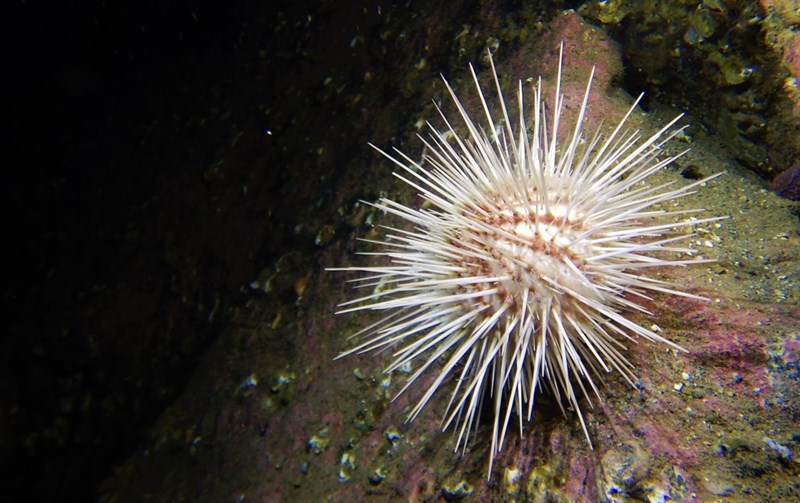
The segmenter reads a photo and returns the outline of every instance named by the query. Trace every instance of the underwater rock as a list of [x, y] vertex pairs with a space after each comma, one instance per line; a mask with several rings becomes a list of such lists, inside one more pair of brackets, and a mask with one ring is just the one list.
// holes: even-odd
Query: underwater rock
[[771, 187], [772, 190], [782, 197], [795, 201], [800, 200], [800, 164], [798, 164], [793, 167], [779, 174], [773, 181]]

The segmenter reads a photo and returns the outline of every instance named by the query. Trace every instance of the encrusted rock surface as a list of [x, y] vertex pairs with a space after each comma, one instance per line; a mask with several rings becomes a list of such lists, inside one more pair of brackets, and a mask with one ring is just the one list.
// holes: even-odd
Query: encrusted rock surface
[[[797, 305], [797, 248], [800, 241], [800, 226], [786, 203], [735, 168], [700, 191], [691, 206], [705, 206], [710, 214], [730, 214], [732, 219], [698, 231], [691, 247], [720, 262], [687, 268], [668, 278], [711, 300], [660, 297], [645, 304], [653, 316], [636, 315], [636, 319], [688, 349], [684, 354], [643, 343], [628, 343], [628, 355], [640, 378], [635, 389], [612, 373], [601, 387], [602, 398], [583, 407], [595, 448], [591, 451], [572, 412], [565, 419], [545, 394], [538, 400], [533, 422], [525, 425], [525, 438], [511, 434], [489, 481], [486, 477], [489, 432], [479, 431], [464, 453], [452, 453], [452, 434], [439, 432], [439, 419], [448, 397], [440, 393], [413, 423], [405, 425], [405, 415], [414, 402], [414, 390], [392, 401], [406, 376], [402, 370], [387, 376], [380, 372], [389, 355], [333, 358], [348, 347], [347, 337], [369, 320], [332, 316], [333, 306], [351, 296], [347, 286], [321, 268], [339, 264], [358, 246], [352, 241], [371, 232], [365, 222], [390, 223], [389, 218], [352, 208], [319, 219], [339, 230], [357, 228], [352, 234], [322, 243], [309, 271], [302, 260], [266, 272], [264, 282], [255, 282], [251, 299], [236, 312], [230, 328], [208, 352], [185, 393], [158, 421], [148, 442], [102, 486], [108, 501], [363, 501], [369, 498], [414, 501], [629, 501], [790, 500], [799, 496], [797, 455], [800, 397], [796, 383], [800, 366], [800, 309]], [[577, 13], [564, 13], [518, 44], [493, 46], [507, 84], [553, 70], [556, 41], [565, 40], [569, 94], [575, 78], [582, 90], [590, 63], [600, 62], [590, 121], [621, 117], [632, 100], [613, 85], [621, 68], [619, 49], [600, 28], [589, 26]], [[700, 136], [684, 163], [699, 163], [702, 170], [717, 171], [725, 157]], [[293, 285], [299, 276], [308, 280], [289, 302], [262, 287], [265, 283]], [[676, 110], [660, 109], [631, 118], [637, 127], [654, 128]], [[465, 25], [463, 38], [486, 42], [488, 33]], [[377, 129], [375, 143], [390, 143], [387, 126]], [[468, 94], [469, 80], [454, 78], [460, 96]], [[681, 182], [678, 168], [665, 171], [663, 179]], [[374, 159], [361, 160], [378, 171], [390, 169]], [[492, 25], [492, 12], [485, 12], [486, 31]], [[417, 383], [424, 390], [432, 376]], [[386, 192], [398, 190], [387, 181]]]

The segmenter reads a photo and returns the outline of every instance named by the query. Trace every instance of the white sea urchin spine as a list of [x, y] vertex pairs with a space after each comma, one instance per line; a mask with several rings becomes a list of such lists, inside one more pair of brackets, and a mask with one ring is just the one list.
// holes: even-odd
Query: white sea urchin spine
[[367, 274], [353, 282], [374, 292], [343, 304], [339, 312], [386, 311], [384, 318], [353, 335], [364, 342], [340, 356], [392, 347], [394, 359], [386, 373], [412, 362], [417, 366], [398, 395], [404, 392], [441, 358], [440, 369], [407, 418], [412, 421], [451, 374], [457, 378], [441, 425], [444, 430], [453, 424], [457, 431], [456, 451], [477, 428], [482, 401], [491, 398], [494, 412], [489, 469], [497, 452], [501, 450], [513, 412], [523, 435], [523, 418], [530, 422], [537, 390], [546, 385], [566, 416], [565, 403], [576, 411], [588, 443], [592, 443], [578, 402], [580, 395], [588, 396], [586, 384], [600, 398], [594, 378], [617, 369], [632, 386], [636, 377], [620, 340], [641, 337], [683, 351], [680, 346], [622, 316], [623, 311], [648, 312], [635, 301], [653, 291], [696, 298], [644, 273], [651, 268], [703, 262], [703, 258], [671, 259], [650, 252], [691, 253], [673, 244], [693, 235], [673, 231], [717, 218], [676, 218], [703, 210], [666, 211], [656, 206], [689, 194], [708, 179], [677, 187], [672, 182], [653, 186], [645, 180], [684, 154], [659, 159], [662, 145], [683, 129], [670, 131], [680, 115], [652, 136], [643, 139], [638, 131], [622, 131], [637, 102], [604, 141], [599, 131], [588, 139], [582, 129], [593, 77], [589, 79], [581, 107], [565, 145], [557, 144], [564, 98], [561, 94], [561, 56], [554, 100], [548, 112], [542, 93], [541, 77], [535, 89], [532, 127], [525, 121], [522, 81], [518, 86], [518, 123], [512, 123], [490, 54], [491, 69], [503, 123], [497, 128], [474, 68], [470, 66], [485, 118], [483, 128], [473, 121], [446, 80], [445, 84], [468, 133], [463, 140], [438, 106], [446, 127], [443, 133], [430, 125], [430, 139], [420, 138], [429, 152], [419, 164], [395, 148], [393, 155], [373, 146], [402, 170], [394, 175], [417, 190], [431, 208], [416, 209], [385, 198], [371, 205], [408, 221], [412, 229], [390, 228], [375, 255], [389, 259], [390, 265], [334, 269]]

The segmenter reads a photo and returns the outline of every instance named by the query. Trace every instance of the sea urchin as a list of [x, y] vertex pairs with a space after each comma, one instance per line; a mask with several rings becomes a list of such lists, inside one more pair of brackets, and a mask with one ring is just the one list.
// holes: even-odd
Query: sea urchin
[[386, 198], [370, 205], [407, 221], [412, 229], [390, 228], [375, 255], [389, 259], [390, 265], [337, 268], [366, 274], [353, 282], [373, 292], [343, 304], [340, 312], [383, 311], [385, 317], [355, 334], [363, 343], [339, 356], [392, 347], [394, 359], [386, 373], [411, 363], [416, 367], [398, 396], [414, 384], [423, 373], [440, 361], [438, 374], [407, 417], [412, 421], [450, 375], [455, 375], [454, 388], [442, 421], [443, 430], [454, 424], [457, 432], [456, 451], [477, 428], [482, 401], [489, 399], [494, 413], [489, 469], [505, 438], [512, 413], [517, 416], [521, 436], [524, 417], [530, 422], [537, 391], [546, 386], [566, 415], [565, 405], [575, 410], [590, 446], [591, 441], [579, 404], [579, 395], [588, 396], [587, 386], [600, 398], [595, 381], [604, 372], [619, 371], [632, 386], [636, 378], [620, 340], [641, 337], [683, 351], [681, 347], [620, 314], [632, 310], [648, 313], [637, 301], [655, 292], [694, 297], [644, 273], [651, 268], [701, 262], [698, 258], [677, 259], [661, 252], [691, 253], [673, 244], [692, 235], [674, 230], [713, 220], [686, 216], [701, 210], [666, 211], [658, 206], [690, 193], [708, 179], [681, 186], [668, 183], [654, 186], [646, 180], [682, 155], [661, 158], [662, 145], [682, 130], [669, 131], [680, 115], [649, 138], [623, 128], [638, 100], [606, 139], [598, 132], [586, 139], [582, 127], [591, 87], [591, 76], [577, 118], [567, 134], [560, 134], [563, 99], [561, 92], [561, 56], [553, 106], [543, 100], [541, 77], [534, 89], [533, 124], [526, 123], [523, 104], [523, 83], [519, 81], [517, 123], [512, 122], [491, 55], [489, 59], [500, 112], [501, 123], [497, 127], [474, 69], [470, 66], [485, 120], [482, 127], [474, 122], [446, 80], [445, 84], [468, 134], [463, 140], [438, 106], [446, 127], [443, 132], [430, 125], [430, 139], [420, 137], [428, 152], [419, 163], [394, 148], [394, 155], [374, 147], [401, 169], [396, 176], [420, 192], [428, 208], [416, 209]]

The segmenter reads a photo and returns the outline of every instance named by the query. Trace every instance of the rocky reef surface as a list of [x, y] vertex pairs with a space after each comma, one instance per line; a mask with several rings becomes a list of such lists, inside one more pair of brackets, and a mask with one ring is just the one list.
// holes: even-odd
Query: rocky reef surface
[[[322, 268], [340, 264], [360, 247], [355, 237], [369, 237], [376, 224], [391, 224], [392, 220], [353, 202], [353, 197], [373, 197], [384, 191], [409, 200], [415, 196], [389, 179], [390, 168], [366, 149], [330, 181], [336, 188], [318, 211], [298, 217], [299, 232], [317, 243], [313, 254], [289, 251], [268, 266], [245, 289], [247, 301], [233, 310], [228, 328], [206, 353], [187, 389], [151, 429], [150, 439], [101, 486], [107, 501], [363, 501], [367, 500], [474, 501], [787, 501], [798, 497], [800, 393], [796, 385], [800, 370], [799, 226], [793, 204], [766, 190], [760, 180], [736, 163], [723, 142], [705, 128], [693, 127], [671, 149], [692, 148], [679, 164], [659, 174], [660, 180], [684, 183], [695, 174], [728, 171], [682, 204], [704, 207], [710, 215], [731, 215], [731, 219], [697, 228], [690, 247], [716, 262], [682, 269], [665, 277], [710, 300], [660, 297], [645, 304], [653, 316], [631, 316], [686, 348], [685, 354], [643, 343], [628, 344], [628, 355], [640, 379], [632, 389], [619, 375], [610, 374], [601, 387], [602, 399], [583, 406], [595, 449], [590, 449], [573, 414], [564, 417], [545, 393], [538, 401], [533, 422], [525, 425], [524, 438], [514, 433], [495, 463], [491, 479], [486, 478], [489, 433], [481, 430], [463, 453], [453, 453], [453, 434], [440, 432], [439, 418], [449, 396], [440, 393], [412, 424], [404, 421], [418, 394], [414, 390], [393, 400], [409, 369], [383, 374], [388, 354], [333, 359], [348, 346], [347, 337], [368, 322], [368, 318], [333, 316], [334, 306], [352, 295], [347, 286]], [[529, 33], [518, 28], [512, 41], [504, 40], [500, 13], [485, 5], [481, 24], [464, 25], [456, 38], [470, 55], [493, 49], [506, 85], [541, 74], [552, 79], [557, 45], [562, 39], [567, 49], [564, 93], [582, 90], [591, 65], [599, 67], [589, 121], [622, 116], [633, 99], [619, 88], [624, 50], [603, 30], [571, 10], [536, 24], [531, 13]], [[432, 118], [428, 97], [413, 88], [424, 76], [411, 75], [405, 85], [415, 113], [373, 126], [369, 132], [373, 142], [399, 144], [411, 152], [415, 119]], [[680, 111], [654, 101], [647, 113], [634, 113], [632, 126], [653, 130]], [[447, 75], [461, 96], [467, 96], [466, 58], [458, 56]], [[340, 98], [359, 107], [377, 100], [366, 90]], [[441, 84], [433, 80], [428, 94], [442, 96]], [[438, 37], [433, 19], [421, 31]], [[402, 36], [386, 26], [387, 40]], [[371, 67], [367, 81], [380, 78]], [[430, 64], [418, 56], [415, 68]], [[430, 382], [418, 382], [420, 392]]]

